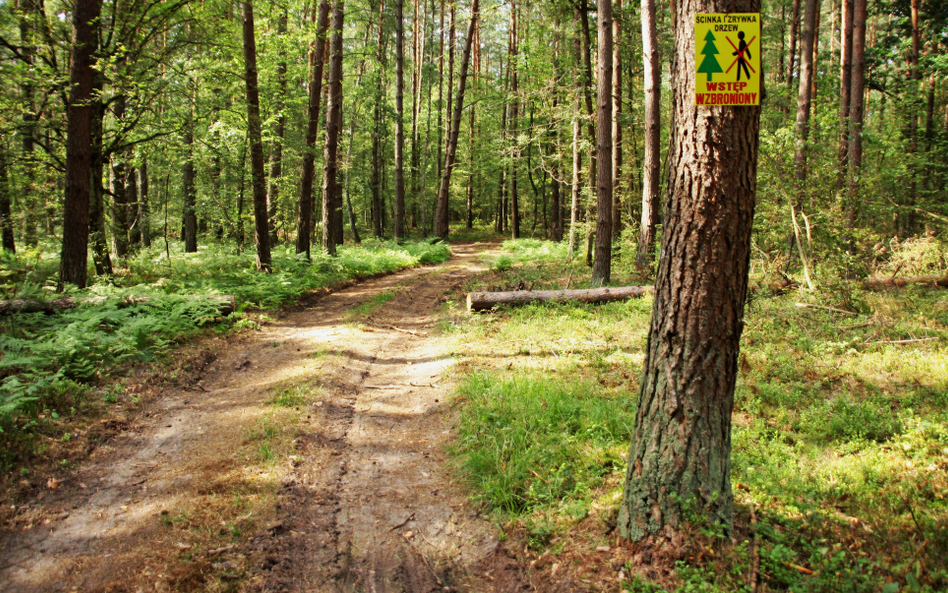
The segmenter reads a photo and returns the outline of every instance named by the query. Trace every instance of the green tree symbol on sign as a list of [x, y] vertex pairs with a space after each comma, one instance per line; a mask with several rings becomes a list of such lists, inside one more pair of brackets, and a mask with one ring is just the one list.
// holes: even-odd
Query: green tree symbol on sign
[[706, 42], [701, 54], [705, 56], [697, 72], [707, 74], [707, 80], [710, 82], [714, 73], [719, 73], [723, 71], [715, 56], [719, 53], [714, 43], [716, 39], [710, 29], [704, 39]]

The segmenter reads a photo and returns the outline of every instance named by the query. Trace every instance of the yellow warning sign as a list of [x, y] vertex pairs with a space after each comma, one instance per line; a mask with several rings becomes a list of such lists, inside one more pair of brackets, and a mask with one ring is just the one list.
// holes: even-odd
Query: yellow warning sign
[[732, 13], [728, 14], [697, 14], [695, 18], [695, 81], [696, 105], [760, 105], [761, 48], [760, 13]]

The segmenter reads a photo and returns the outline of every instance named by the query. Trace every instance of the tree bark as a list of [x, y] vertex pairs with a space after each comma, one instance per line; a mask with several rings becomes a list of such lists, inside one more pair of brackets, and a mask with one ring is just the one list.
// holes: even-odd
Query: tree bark
[[267, 190], [269, 242], [272, 246], [278, 244], [277, 227], [277, 219], [279, 215], [279, 182], [282, 175], [282, 162], [285, 125], [286, 119], [285, 115], [287, 91], [287, 66], [285, 50], [283, 45], [287, 30], [288, 15], [286, 5], [278, 20], [277, 32], [280, 60], [277, 65], [276, 72], [276, 79], [277, 91], [274, 98], [275, 117], [272, 128], [273, 139], [270, 148], [268, 186]]
[[[713, 13], [726, 7], [710, 0], [683, 0], [674, 16], [675, 56], [672, 70], [674, 125], [665, 224], [654, 301], [626, 481], [617, 523], [620, 536], [634, 540], [672, 536], [683, 529], [690, 508], [729, 532], [733, 524], [733, 497], [730, 481], [731, 416], [747, 286], [756, 189], [760, 112], [759, 106], [694, 106], [694, 22], [696, 13]], [[726, 6], [728, 12], [755, 13], [760, 11], [760, 0], [733, 0]]]
[[63, 237], [60, 272], [57, 290], [61, 292], [67, 283], [85, 289], [87, 282], [87, 253], [89, 238], [89, 208], [92, 180], [91, 169], [91, 132], [93, 112], [93, 89], [95, 57], [98, 41], [99, 16], [101, 11], [101, 0], [76, 0], [73, 13], [73, 41], [70, 70], [69, 91], [69, 101], [67, 107], [67, 132]]
[[613, 71], [612, 0], [599, 0], [598, 4], [597, 115], [597, 203], [596, 242], [592, 273], [592, 284], [601, 286], [609, 284], [611, 279], [612, 211], [613, 192], [612, 149], [612, 107]]
[[[568, 247], [568, 254], [571, 258], [576, 251], [578, 225], [580, 220], [581, 180], [582, 155], [580, 149], [580, 117], [582, 86], [582, 79], [580, 73], [580, 44], [579, 33], [575, 30], [573, 45], [573, 63], [574, 95], [572, 121], [572, 162], [570, 223]], [[574, 11], [574, 27], [579, 23], [578, 11]]]
[[851, 91], [853, 24], [853, 0], [841, 0], [840, 51], [840, 96], [839, 119], [839, 134], [837, 156], [837, 169], [836, 190], [841, 191], [845, 184], [848, 156]]
[[16, 252], [14, 236], [10, 197], [10, 187], [9, 182], [8, 163], [5, 144], [0, 141], [0, 248], [13, 254]]
[[511, 9], [509, 56], [509, 74], [511, 81], [510, 124], [511, 151], [510, 170], [510, 198], [511, 206], [510, 215], [511, 235], [512, 239], [520, 239], [520, 210], [518, 184], [519, 140], [519, 102], [518, 93], [519, 89], [518, 64], [518, 8], [515, 0], [512, 0]]
[[[129, 250], [129, 221], [130, 207], [126, 184], [127, 170], [125, 159], [128, 154], [128, 150], [113, 155], [114, 160], [111, 169], [113, 206], [112, 213], [112, 231], [116, 258], [127, 258]], [[124, 117], [126, 106], [125, 96], [120, 94], [116, 98], [114, 102], [114, 115], [120, 126]]]
[[322, 247], [332, 256], [336, 256], [336, 246], [342, 237], [336, 238], [336, 212], [341, 209], [338, 187], [338, 142], [341, 128], [342, 88], [342, 77], [344, 0], [334, 0], [333, 5], [332, 29], [329, 80], [329, 96], [327, 112], [326, 134], [324, 156], [322, 216]]
[[642, 203], [641, 220], [636, 259], [636, 266], [640, 271], [651, 270], [653, 260], [656, 226], [658, 221], [661, 158], [661, 58], [658, 44], [654, 0], [641, 0], [641, 18], [643, 47], [645, 111], [644, 156], [642, 174]]
[[195, 169], [193, 157], [193, 148], [194, 140], [192, 104], [189, 108], [183, 141], [185, 153], [185, 160], [182, 166], [182, 186], [184, 197], [184, 232], [185, 253], [197, 253], [197, 228], [195, 182]]
[[849, 202], [847, 210], [847, 221], [849, 228], [854, 228], [859, 213], [858, 208], [860, 185], [860, 175], [862, 164], [862, 144], [865, 50], [866, 0], [853, 0], [853, 33], [851, 89], [850, 124], [850, 138], [848, 151], [849, 165], [848, 177], [849, 193]]
[[654, 292], [652, 286], [628, 286], [622, 287], [564, 290], [492, 292], [470, 292], [467, 297], [467, 311], [474, 311], [488, 310], [499, 305], [518, 305], [533, 302], [560, 301], [575, 301], [587, 303], [600, 303], [617, 301], [640, 297]]
[[258, 270], [269, 273], [271, 269], [271, 259], [269, 237], [266, 180], [262, 139], [262, 127], [259, 106], [259, 100], [253, 6], [251, 2], [245, 1], [241, 3], [243, 22], [243, 50], [248, 118], [248, 137], [250, 148], [252, 187], [254, 206], [256, 252], [256, 266]]
[[150, 188], [149, 171], [147, 161], [147, 157], [143, 155], [141, 163], [138, 169], [139, 181], [139, 209], [138, 213], [141, 236], [142, 243], [144, 247], [151, 247], [152, 242], [151, 227], [151, 213], [149, 201], [150, 196], [149, 193]]
[[796, 142], [794, 162], [795, 166], [795, 176], [797, 183], [797, 208], [802, 206], [803, 194], [806, 190], [807, 162], [806, 146], [808, 137], [812, 91], [813, 67], [813, 53], [817, 0], [806, 0], [801, 43], [801, 55], [796, 118]]
[[471, 18], [467, 33], [462, 59], [457, 98], [454, 107], [454, 115], [452, 119], [452, 125], [446, 149], [444, 171], [441, 182], [437, 204], [436, 217], [436, 234], [440, 237], [445, 238], [449, 232], [448, 221], [448, 201], [451, 177], [454, 165], [459, 134], [465, 90], [473, 41], [479, 10], [478, 0], [473, 0]]
[[395, 200], [393, 234], [396, 241], [404, 238], [405, 198], [404, 165], [404, 25], [403, 6], [404, 0], [395, 0], [396, 54], [396, 134], [394, 154], [395, 164]]
[[384, 11], [384, 0], [380, 0], [378, 6], [378, 30], [376, 48], [376, 60], [378, 66], [375, 93], [375, 99], [373, 117], [374, 131], [372, 135], [372, 171], [371, 176], [372, 198], [372, 216], [374, 233], [377, 238], [382, 238], [383, 234], [382, 171], [384, 166], [383, 147], [383, 138], [384, 134], [382, 112], [386, 94], [385, 89], [386, 53], [384, 27], [385, 20]]
[[788, 87], [792, 92], [797, 48], [797, 36], [800, 20], [800, 0], [794, 0], [792, 15], [789, 46], [788, 64], [786, 82]]
[[329, 4], [328, 0], [321, 0], [319, 4], [315, 39], [310, 47], [309, 56], [310, 76], [308, 84], [308, 96], [307, 125], [305, 135], [305, 148], [303, 152], [299, 204], [297, 216], [297, 229], [296, 254], [305, 253], [308, 260], [311, 256], [312, 214], [313, 209], [313, 187], [315, 175], [315, 154], [322, 85], [325, 50], [325, 38], [328, 24]]
[[919, 17], [919, 0], [911, 0], [910, 9], [910, 20], [912, 31], [912, 42], [908, 59], [908, 73], [909, 83], [907, 87], [908, 101], [906, 102], [908, 109], [908, 120], [905, 132], [908, 141], [906, 149], [908, 182], [903, 207], [898, 215], [899, 231], [903, 236], [911, 234], [914, 229], [914, 211], [917, 195], [917, 176], [918, 165], [916, 156], [918, 151], [919, 82], [921, 75], [919, 68], [920, 42]]
[[[36, 170], [35, 141], [34, 136], [36, 132], [37, 115], [34, 111], [34, 86], [31, 79], [31, 75], [27, 74], [21, 87], [21, 98], [25, 108], [22, 117], [22, 174], [23, 178], [21, 203], [23, 212], [24, 226], [23, 240], [25, 244], [32, 247], [38, 245], [37, 228], [37, 213], [38, 208], [37, 189], [35, 182]], [[32, 70], [36, 57], [36, 48], [34, 44], [35, 29], [34, 22], [41, 12], [41, 4], [34, 0], [20, 0], [19, 7], [22, 12], [20, 22], [20, 54], [22, 62]]]
[[613, 192], [612, 215], [612, 234], [614, 239], [618, 240], [622, 229], [622, 220], [621, 193], [619, 189], [623, 155], [622, 144], [622, 128], [620, 120], [622, 108], [622, 66], [620, 37], [620, 30], [621, 22], [624, 17], [621, 0], [615, 0], [616, 14], [613, 15], [612, 39], [613, 49], [613, 75], [611, 96], [612, 100], [612, 186]]

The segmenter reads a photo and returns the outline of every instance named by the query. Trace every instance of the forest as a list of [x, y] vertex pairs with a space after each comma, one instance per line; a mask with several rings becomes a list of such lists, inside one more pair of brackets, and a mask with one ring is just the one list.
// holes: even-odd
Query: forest
[[[544, 591], [938, 591], [948, 586], [946, 359], [948, 259], [948, 4], [938, 0], [647, 0], [624, 4], [619, 0], [265, 0], [0, 0], [0, 525], [0, 545], [22, 590], [46, 590], [28, 566], [28, 545], [94, 557], [85, 544], [13, 543], [16, 534], [56, 520], [90, 530], [105, 508], [120, 514], [147, 497], [128, 485], [113, 485], [113, 501], [97, 510], [69, 511], [88, 486], [98, 450], [132, 458], [115, 435], [164, 426], [166, 399], [217, 401], [241, 372], [256, 377], [267, 397], [246, 391], [240, 439], [194, 448], [193, 474], [211, 481], [209, 451], [238, 451], [246, 461], [240, 480], [192, 492], [193, 504], [162, 493], [148, 510], [180, 543], [170, 552], [148, 531], [138, 531], [121, 563], [65, 574], [82, 590], [116, 590], [123, 570], [159, 590], [269, 590], [283, 581], [328, 586], [306, 563], [322, 557], [284, 544], [313, 527], [335, 537], [319, 551], [395, 538], [414, 565], [334, 554], [332, 582], [362, 591], [371, 575], [425, 574], [425, 586], [490, 592], [515, 583]], [[319, 475], [337, 484], [358, 483], [389, 458], [355, 446], [381, 396], [406, 397], [400, 418], [411, 416], [414, 396], [435, 410], [449, 397], [448, 424], [382, 430], [414, 443], [442, 433], [445, 459], [405, 447], [405, 462], [425, 478], [447, 467], [491, 527], [417, 509], [403, 519], [368, 510], [377, 527], [339, 527], [359, 495], [339, 485], [326, 518], [293, 511], [294, 500], [329, 500], [291, 489]], [[723, 436], [706, 461], [725, 486], [718, 491], [696, 478], [693, 499], [630, 490], [632, 467], [648, 466], [647, 421], [689, 405], [674, 381], [703, 374], [721, 378]], [[466, 292], [615, 287], [654, 285], [654, 295], [601, 305], [562, 301], [503, 307], [478, 315], [461, 311]], [[670, 354], [676, 314], [712, 292], [720, 306], [699, 329], [719, 340], [696, 371]], [[759, 37], [695, 36], [696, 13], [759, 13]], [[693, 88], [735, 68], [756, 89], [725, 108]], [[690, 265], [722, 284], [676, 302], [673, 279]], [[450, 537], [478, 539], [488, 529], [504, 553], [458, 547], [455, 561]], [[384, 374], [377, 364], [386, 348], [402, 355], [406, 377]], [[449, 352], [457, 370], [424, 367], [438, 358], [412, 339]], [[302, 327], [335, 329], [318, 339], [293, 333]], [[413, 494], [381, 494], [382, 501], [429, 500]]]

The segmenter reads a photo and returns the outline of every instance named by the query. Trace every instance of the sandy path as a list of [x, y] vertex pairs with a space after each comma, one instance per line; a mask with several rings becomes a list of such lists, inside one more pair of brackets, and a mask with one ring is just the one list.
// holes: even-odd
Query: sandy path
[[[475, 257], [482, 246], [454, 246], [455, 258], [437, 268], [419, 268], [365, 282], [327, 296], [277, 321], [237, 348], [223, 348], [219, 358], [208, 363], [199, 391], [170, 392], [106, 447], [101, 448], [45, 501], [32, 501], [33, 508], [44, 507], [43, 521], [0, 532], [0, 591], [122, 591], [219, 590], [345, 592], [511, 591], [525, 590], [517, 571], [500, 551], [489, 526], [472, 511], [448, 474], [443, 446], [452, 426], [443, 406], [450, 389], [451, 360], [444, 339], [431, 334], [446, 293], [479, 271]], [[268, 414], [267, 400], [278, 386], [317, 381], [323, 389], [322, 400], [306, 407], [305, 420], [295, 435], [296, 458], [279, 476], [282, 485], [267, 524], [238, 545], [189, 560], [184, 567], [167, 561], [169, 546], [190, 550], [179, 534], [170, 534], [157, 518], [174, 516], [177, 509], [209, 507], [239, 482], [244, 491], [254, 492], [255, 481], [268, 477], [247, 472], [235, 450]], [[354, 306], [388, 290], [396, 296], [356, 324], [347, 314]], [[236, 575], [230, 588], [224, 575]]]

